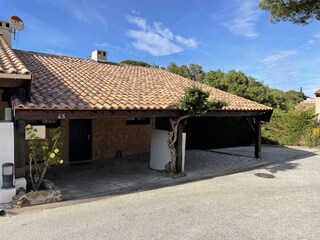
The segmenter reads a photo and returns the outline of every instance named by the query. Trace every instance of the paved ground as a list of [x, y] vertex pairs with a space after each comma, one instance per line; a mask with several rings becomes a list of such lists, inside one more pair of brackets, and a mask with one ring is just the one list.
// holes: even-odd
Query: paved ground
[[[135, 239], [319, 239], [320, 233], [320, 156], [318, 152], [295, 159], [286, 160], [250, 171], [158, 189], [105, 198], [97, 201], [35, 212], [29, 212], [15, 216], [0, 218], [0, 239]], [[268, 174], [274, 178], [264, 178], [256, 176], [262, 173]]]
[[[191, 150], [186, 152], [186, 176], [173, 179], [162, 175], [159, 171], [149, 169], [149, 156], [145, 155], [129, 157], [117, 160], [105, 160], [92, 162], [86, 165], [57, 167], [53, 169], [48, 173], [47, 177], [60, 187], [63, 195], [64, 200], [84, 199], [92, 197], [103, 196], [137, 190], [163, 187], [171, 185], [224, 175], [247, 170], [273, 162], [288, 161], [295, 157], [301, 157], [312, 153], [313, 151], [296, 148], [281, 148], [277, 147], [263, 146], [262, 151], [262, 159], [258, 160], [254, 158], [254, 147], [251, 146], [247, 147], [242, 147], [207, 150]], [[286, 167], [294, 167], [288, 163]]]

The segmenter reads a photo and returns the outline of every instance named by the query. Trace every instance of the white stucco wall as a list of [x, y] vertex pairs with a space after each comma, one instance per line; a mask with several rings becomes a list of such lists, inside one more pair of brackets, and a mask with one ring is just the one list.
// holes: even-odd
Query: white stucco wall
[[167, 163], [170, 162], [170, 150], [168, 146], [168, 136], [169, 132], [163, 130], [153, 129], [152, 132], [151, 140], [150, 159], [150, 168], [157, 170], [164, 170]]
[[182, 172], [186, 171], [185, 170], [185, 161], [186, 145], [186, 133], [182, 133]]
[[5, 163], [14, 163], [14, 136], [13, 123], [11, 122], [0, 122], [0, 189], [2, 186], [2, 165]]
[[2, 165], [5, 163], [14, 163], [14, 132], [13, 123], [11, 122], [6, 122], [2, 121], [4, 122], [0, 122], [0, 203], [8, 203], [12, 201], [12, 197], [15, 196], [16, 190], [15, 188], [9, 189], [1, 189], [3, 185], [2, 172]]
[[318, 114], [318, 118], [320, 121], [320, 96], [318, 97], [316, 97], [316, 114]]

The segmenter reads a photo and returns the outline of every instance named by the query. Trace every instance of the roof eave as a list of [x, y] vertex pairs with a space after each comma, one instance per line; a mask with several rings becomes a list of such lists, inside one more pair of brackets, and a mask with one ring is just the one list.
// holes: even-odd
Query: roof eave
[[24, 89], [26, 94], [25, 95], [25, 99], [20, 99], [23, 101], [30, 101], [31, 99], [31, 91], [32, 77], [33, 79], [32, 74], [14, 74], [0, 73], [0, 88], [9, 88]]
[[32, 75], [30, 74], [24, 74], [8, 73], [0, 73], [0, 79], [8, 79], [13, 80], [11, 79], [18, 80], [32, 80]]

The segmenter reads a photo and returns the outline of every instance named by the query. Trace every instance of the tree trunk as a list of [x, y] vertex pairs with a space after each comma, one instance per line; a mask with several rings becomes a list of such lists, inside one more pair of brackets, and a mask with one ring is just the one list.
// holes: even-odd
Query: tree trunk
[[177, 152], [175, 144], [177, 140], [179, 122], [180, 124], [181, 120], [185, 119], [189, 117], [189, 115], [184, 115], [186, 116], [181, 116], [176, 119], [170, 119], [171, 130], [169, 134], [168, 143], [168, 144], [170, 151], [171, 157], [171, 161], [167, 164], [166, 169], [167, 172], [172, 175], [176, 173], [176, 172]]

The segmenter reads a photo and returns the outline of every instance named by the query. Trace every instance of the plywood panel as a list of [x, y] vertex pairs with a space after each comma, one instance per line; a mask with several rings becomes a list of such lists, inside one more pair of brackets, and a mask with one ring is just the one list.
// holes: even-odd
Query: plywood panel
[[118, 151], [121, 151], [123, 156], [145, 153], [150, 151], [151, 130], [154, 124], [154, 119], [152, 119], [151, 123], [147, 125], [126, 125], [126, 119], [96, 119], [92, 121], [93, 147], [93, 159], [115, 158]]

